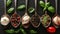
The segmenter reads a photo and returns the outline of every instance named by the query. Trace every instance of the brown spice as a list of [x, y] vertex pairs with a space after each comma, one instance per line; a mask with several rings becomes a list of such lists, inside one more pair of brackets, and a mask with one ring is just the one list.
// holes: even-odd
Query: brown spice
[[38, 27], [36, 26], [40, 25], [40, 19], [39, 15], [33, 15], [31, 19], [31, 22], [34, 27]]

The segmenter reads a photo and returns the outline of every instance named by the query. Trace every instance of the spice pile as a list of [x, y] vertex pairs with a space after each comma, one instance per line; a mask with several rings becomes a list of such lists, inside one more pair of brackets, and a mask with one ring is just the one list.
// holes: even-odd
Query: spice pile
[[41, 24], [38, 23], [40, 23], [40, 19], [39, 15], [35, 14], [37, 15], [33, 15], [31, 19], [31, 22], [34, 27], [36, 27]]
[[18, 13], [14, 13], [11, 18], [11, 23], [13, 27], [17, 28], [20, 24], [20, 16], [16, 14]]
[[30, 20], [30, 18], [27, 14], [26, 12], [25, 14], [22, 18], [22, 25], [26, 28], [28, 28]]
[[41, 23], [42, 21], [43, 26], [48, 27], [50, 25], [51, 21], [51, 19], [49, 15], [46, 14], [42, 16], [41, 19]]
[[9, 17], [5, 15], [4, 14], [1, 18], [1, 24], [3, 25], [7, 25], [10, 21], [9, 22]]

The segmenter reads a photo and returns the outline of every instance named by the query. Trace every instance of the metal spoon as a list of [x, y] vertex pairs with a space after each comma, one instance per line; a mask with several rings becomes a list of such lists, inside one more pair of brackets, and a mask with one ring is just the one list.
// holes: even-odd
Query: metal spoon
[[28, 28], [30, 24], [30, 17], [27, 12], [28, 10], [27, 5], [28, 7], [28, 0], [26, 0], [26, 11], [24, 15], [22, 17], [22, 24], [24, 28]]
[[6, 26], [9, 24], [10, 20], [10, 16], [7, 14], [6, 13], [6, 0], [4, 0], [4, 11], [5, 11], [3, 16], [1, 18], [1, 25]]
[[[44, 15], [42, 15], [42, 16], [40, 20], [41, 20], [41, 22], [46, 29], [50, 24], [51, 22], [51, 18], [47, 13], [47, 12], [46, 10]], [[45, 3], [47, 3], [47, 0], [45, 0]]]
[[15, 4], [15, 11], [13, 15], [11, 17], [11, 23], [14, 28], [17, 28], [20, 24], [21, 19], [20, 21], [20, 15], [18, 15], [16, 11], [17, 11], [17, 5], [16, 7], [17, 1], [18, 0], [14, 0]]
[[37, 13], [36, 10], [37, 12], [37, 0], [35, 0], [35, 13], [31, 18], [31, 25], [32, 23], [33, 27], [38, 28], [40, 24], [40, 17]]
[[60, 18], [60, 17], [57, 13], [57, 0], [55, 0], [56, 6], [56, 12], [54, 16], [52, 18], [53, 24], [57, 29], [59, 26], [60, 22], [58, 21]]

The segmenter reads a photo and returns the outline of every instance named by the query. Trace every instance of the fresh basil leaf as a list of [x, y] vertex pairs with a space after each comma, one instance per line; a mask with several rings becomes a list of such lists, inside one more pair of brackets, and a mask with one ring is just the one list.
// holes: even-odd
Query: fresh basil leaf
[[30, 32], [31, 34], [35, 34], [38, 33], [34, 30], [30, 30]]
[[45, 7], [49, 7], [50, 6], [50, 2], [46, 2], [48, 3], [45, 3]]
[[52, 13], [54, 13], [54, 9], [55, 10], [53, 6], [49, 6], [51, 7], [48, 7], [48, 10]]
[[28, 9], [29, 13], [33, 13], [35, 9], [31, 7], [31, 8]]
[[8, 33], [14, 33], [14, 30], [12, 29], [10, 30], [4, 30]]
[[7, 0], [7, 5], [6, 3], [7, 7], [12, 3], [12, 0]]
[[11, 12], [15, 9], [13, 8], [9, 8], [11, 9], [8, 9], [7, 13], [8, 12], [9, 13], [13, 13]]
[[20, 30], [16, 30], [18, 31], [15, 31], [15, 33], [19, 33]]
[[40, 6], [45, 7], [45, 3], [42, 1], [40, 1], [39, 4]]
[[47, 10], [47, 9], [50, 5], [50, 3], [48, 1], [46, 4], [45, 2], [45, 6], [43, 10], [43, 11]]
[[44, 7], [43, 12], [48, 8], [46, 7]]
[[23, 28], [20, 28], [20, 29], [23, 34], [27, 34], [26, 33]]
[[19, 5], [17, 9], [21, 10], [25, 8], [27, 6], [23, 5], [20, 5], [20, 7]]

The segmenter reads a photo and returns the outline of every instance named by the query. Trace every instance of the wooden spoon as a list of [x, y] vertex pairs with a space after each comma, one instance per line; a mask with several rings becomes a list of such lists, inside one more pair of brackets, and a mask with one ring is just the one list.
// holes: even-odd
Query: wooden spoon
[[3, 16], [1, 18], [1, 25], [6, 26], [9, 24], [10, 20], [10, 16], [7, 14], [6, 13], [6, 0], [4, 0], [4, 11], [5, 11]]
[[56, 13], [52, 18], [53, 25], [57, 28], [59, 27], [60, 23], [60, 17], [57, 13], [57, 0], [55, 0], [56, 6]]
[[36, 10], [37, 12], [37, 0], [35, 0], [35, 13], [31, 18], [31, 25], [32, 23], [33, 27], [38, 28], [40, 24], [40, 17], [37, 13]]
[[28, 10], [27, 8], [28, 4], [28, 0], [26, 0], [26, 11], [24, 15], [22, 17], [22, 24], [24, 28], [28, 28], [30, 24], [30, 17], [27, 12]]
[[[51, 22], [51, 18], [47, 13], [47, 12], [46, 10], [44, 15], [42, 15], [42, 16], [40, 20], [41, 20], [41, 22], [46, 29], [50, 24]], [[45, 0], [45, 3], [47, 3], [47, 0]]]
[[18, 15], [16, 11], [17, 11], [17, 5], [16, 7], [17, 1], [18, 0], [14, 0], [15, 4], [15, 11], [13, 15], [11, 17], [11, 23], [14, 28], [17, 28], [20, 24], [21, 19], [20, 21], [20, 15]]

